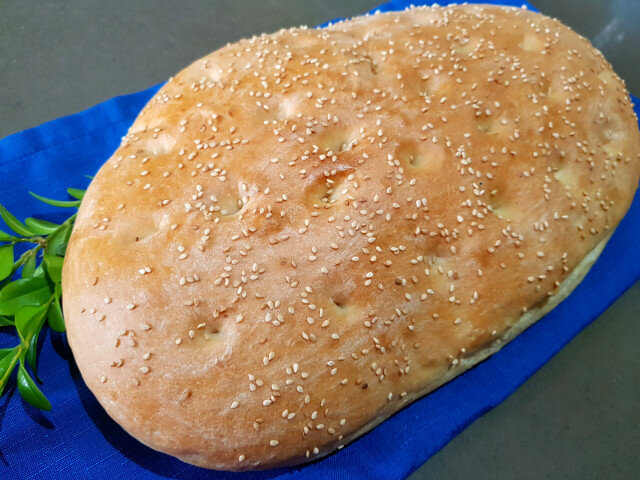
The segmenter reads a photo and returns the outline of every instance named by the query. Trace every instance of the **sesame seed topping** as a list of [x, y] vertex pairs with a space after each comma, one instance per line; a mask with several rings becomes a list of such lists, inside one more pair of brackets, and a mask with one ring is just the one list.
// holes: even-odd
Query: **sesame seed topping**
[[[102, 384], [143, 386], [145, 395], [163, 393], [177, 370], [189, 372], [194, 385], [217, 384], [215, 395], [234, 411], [239, 423], [229, 438], [240, 452], [250, 435], [296, 434], [306, 458], [340, 448], [383, 403], [412, 398], [428, 371], [460, 373], [475, 361], [473, 353], [502, 338], [513, 321], [563, 292], [563, 282], [616, 226], [637, 183], [636, 124], [624, 86], [598, 53], [555, 21], [523, 10], [474, 5], [424, 8], [366, 16], [320, 29], [293, 29], [240, 41], [196, 62], [159, 89], [100, 175], [118, 194], [106, 196], [103, 185], [79, 215], [76, 228], [95, 244], [98, 261], [77, 270], [87, 292], [73, 301], [71, 320], [84, 317], [89, 338], [107, 338], [95, 371]], [[206, 399], [195, 390], [174, 389], [176, 417], [199, 411]], [[129, 299], [116, 296], [128, 278]], [[245, 469], [264, 461], [253, 456]], [[340, 402], [340, 392], [354, 401]], [[236, 451], [240, 464], [247, 459]]]

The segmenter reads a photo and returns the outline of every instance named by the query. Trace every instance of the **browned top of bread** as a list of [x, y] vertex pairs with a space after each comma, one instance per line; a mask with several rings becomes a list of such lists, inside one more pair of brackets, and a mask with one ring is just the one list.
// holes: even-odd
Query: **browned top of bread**
[[69, 340], [84, 380], [110, 415], [141, 442], [195, 464], [220, 469], [264, 468], [319, 458], [396, 411], [407, 398], [414, 398], [469, 365], [463, 362], [504, 336], [528, 309], [541, 308], [582, 260], [608, 237], [629, 206], [640, 176], [639, 135], [631, 104], [623, 83], [589, 42], [555, 20], [524, 10], [485, 6], [420, 8], [359, 18], [319, 30], [293, 29], [240, 41], [198, 60], [169, 81], [144, 109], [115, 153], [95, 177], [82, 204], [64, 265], [64, 304]]

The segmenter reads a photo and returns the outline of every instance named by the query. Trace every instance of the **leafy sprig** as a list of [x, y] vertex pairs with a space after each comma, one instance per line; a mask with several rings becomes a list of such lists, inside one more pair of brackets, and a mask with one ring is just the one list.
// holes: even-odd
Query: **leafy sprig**
[[[38, 338], [45, 324], [57, 332], [65, 332], [65, 327], [61, 304], [61, 274], [64, 256], [75, 219], [76, 213], [60, 224], [36, 218], [28, 218], [21, 222], [0, 204], [0, 216], [12, 233], [0, 232], [0, 327], [9, 327], [16, 330], [19, 343], [12, 348], [0, 348], [0, 396], [2, 395], [13, 371], [17, 369], [16, 382], [21, 396], [34, 407], [44, 410], [51, 410], [51, 405], [35, 383], [42, 383], [37, 374], [37, 350]], [[30, 192], [37, 199], [47, 204], [58, 207], [79, 207], [85, 192], [79, 189], [68, 189], [68, 194], [76, 200], [68, 201], [52, 200]], [[31, 247], [15, 259], [15, 246], [26, 243]], [[33, 372], [33, 379], [28, 370]]]

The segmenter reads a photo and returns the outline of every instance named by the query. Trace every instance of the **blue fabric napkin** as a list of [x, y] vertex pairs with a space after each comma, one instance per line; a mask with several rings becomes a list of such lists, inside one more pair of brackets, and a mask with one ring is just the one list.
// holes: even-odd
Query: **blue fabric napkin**
[[[191, 466], [145, 447], [129, 436], [109, 418], [83, 383], [67, 345], [65, 336], [50, 332], [41, 341], [40, 374], [44, 382], [43, 390], [54, 406], [51, 412], [43, 413], [26, 404], [13, 387], [0, 400], [0, 479], [110, 479], [115, 477], [147, 480], [165, 478], [190, 479], [345, 479], [366, 478], [392, 480], [405, 478], [475, 419], [502, 401], [602, 312], [640, 277], [640, 259], [636, 247], [640, 232], [640, 197], [638, 193], [629, 212], [616, 231], [600, 258], [578, 288], [554, 310], [493, 356], [461, 376], [403, 410], [366, 435], [332, 456], [303, 467], [242, 474], [208, 471]], [[0, 140], [0, 201], [20, 218], [32, 215], [62, 220], [64, 214], [28, 197], [27, 188], [49, 197], [64, 199], [67, 186], [84, 187], [89, 182], [85, 175], [92, 175], [113, 152], [138, 112], [160, 86], [155, 86], [142, 92], [115, 98], [78, 114], [56, 120]], [[406, 7], [410, 2], [396, 0], [381, 6], [379, 10], [398, 10]], [[16, 338], [4, 330], [0, 335], [0, 347], [16, 344]], [[520, 1], [492, 1], [497, 4], [522, 5]]]

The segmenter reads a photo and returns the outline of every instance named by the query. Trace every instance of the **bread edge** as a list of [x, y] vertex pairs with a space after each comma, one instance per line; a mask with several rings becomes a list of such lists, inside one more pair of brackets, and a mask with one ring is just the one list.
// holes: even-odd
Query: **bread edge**
[[599, 257], [611, 236], [613, 232], [611, 232], [590, 252], [585, 256], [564, 281], [560, 285], [558, 293], [554, 295], [540, 308], [528, 310], [500, 337], [484, 348], [477, 351], [471, 355], [460, 360], [458, 364], [448, 370], [446, 374], [425, 386], [422, 390], [406, 395], [399, 404], [398, 408], [389, 413], [385, 411], [378, 417], [358, 431], [346, 438], [343, 444], [345, 445], [368, 432], [396, 413], [400, 412], [403, 408], [447, 383], [477, 364], [494, 354], [525, 330], [531, 326], [561, 303], [581, 282]]
[[[405, 395], [400, 402], [389, 403], [389, 408], [381, 410], [373, 420], [354, 433], [344, 438], [338, 447], [334, 447], [320, 452], [314, 455], [313, 462], [318, 461], [336, 452], [370, 431], [411, 404], [452, 380], [495, 353], [553, 309], [565, 299], [581, 282], [599, 257], [615, 229], [613, 229], [586, 255], [560, 285], [557, 293], [549, 298], [541, 307], [528, 310], [501, 336], [485, 347], [460, 360], [457, 365], [450, 367], [446, 374], [429, 383], [421, 390]], [[293, 457], [284, 462], [243, 464], [231, 471], [263, 470], [302, 465], [311, 460], [304, 457]], [[183, 462], [205, 468], [216, 470], [229, 470], [231, 466], [226, 463], [219, 463], [211, 462], [200, 455], [175, 455]]]

